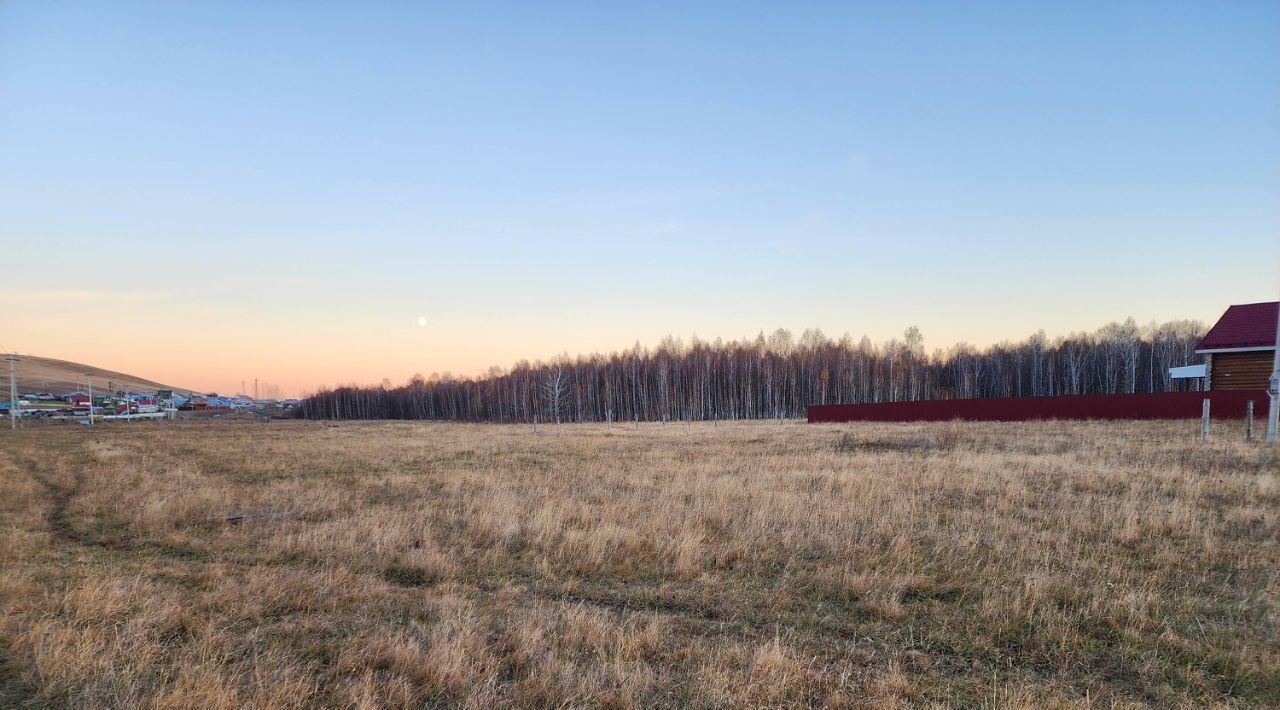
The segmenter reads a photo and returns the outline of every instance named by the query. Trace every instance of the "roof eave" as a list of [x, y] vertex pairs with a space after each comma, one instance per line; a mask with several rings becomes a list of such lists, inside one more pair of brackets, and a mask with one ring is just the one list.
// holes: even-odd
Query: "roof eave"
[[1197, 349], [1194, 353], [1199, 354], [1229, 353], [1234, 352], [1269, 351], [1277, 349], [1275, 345], [1270, 345], [1266, 346], [1255, 346], [1243, 347], [1219, 348]]

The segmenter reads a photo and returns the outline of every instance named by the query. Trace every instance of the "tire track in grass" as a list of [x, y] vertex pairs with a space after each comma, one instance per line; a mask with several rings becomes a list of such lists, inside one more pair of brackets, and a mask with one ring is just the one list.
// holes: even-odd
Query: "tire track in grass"
[[27, 470], [38, 483], [46, 489], [51, 501], [51, 506], [45, 517], [47, 526], [54, 538], [66, 542], [86, 546], [92, 543], [70, 523], [69, 510], [71, 502], [79, 493], [83, 484], [83, 472], [77, 468], [72, 475], [72, 481], [69, 485], [57, 482], [54, 474], [33, 458], [15, 455], [14, 462], [21, 468]]
[[[83, 536], [70, 524], [69, 511], [71, 502], [79, 492], [83, 481], [83, 473], [77, 470], [70, 484], [59, 483], [56, 479], [56, 474], [32, 457], [13, 452], [12, 461], [19, 470], [25, 471], [45, 490], [51, 505], [43, 517], [51, 538], [66, 545], [86, 546]], [[50, 707], [51, 698], [41, 694], [41, 689], [27, 681], [27, 675], [33, 670], [25, 668], [8, 643], [0, 643], [0, 706], [19, 708]]]

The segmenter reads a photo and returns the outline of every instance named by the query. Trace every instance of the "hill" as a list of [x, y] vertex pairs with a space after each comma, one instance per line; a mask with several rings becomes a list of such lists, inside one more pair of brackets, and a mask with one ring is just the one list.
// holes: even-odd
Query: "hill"
[[[92, 376], [94, 389], [107, 390], [109, 383], [117, 389], [128, 388], [135, 391], [146, 390], [169, 389], [182, 392], [201, 391], [157, 382], [134, 375], [63, 360], [29, 355], [19, 355], [16, 370], [16, 376], [19, 393], [44, 392], [61, 393], [85, 389], [86, 375]], [[3, 369], [0, 373], [0, 399], [8, 399], [8, 363], [0, 360]]]

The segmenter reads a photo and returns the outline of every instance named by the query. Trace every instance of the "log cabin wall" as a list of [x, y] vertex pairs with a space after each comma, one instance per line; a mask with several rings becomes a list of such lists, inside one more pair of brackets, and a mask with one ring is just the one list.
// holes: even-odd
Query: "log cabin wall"
[[1208, 381], [1210, 390], [1267, 390], [1273, 362], [1274, 350], [1259, 350], [1255, 351], [1214, 353], [1205, 357], [1208, 367]]

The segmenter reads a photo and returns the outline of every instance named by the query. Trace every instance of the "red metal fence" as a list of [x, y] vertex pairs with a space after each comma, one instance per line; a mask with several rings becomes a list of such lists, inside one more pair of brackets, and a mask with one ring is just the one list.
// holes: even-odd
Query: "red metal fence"
[[1211, 418], [1241, 418], [1245, 416], [1246, 402], [1253, 400], [1255, 412], [1265, 412], [1270, 403], [1266, 390], [1253, 391], [1182, 392], [1143, 394], [1104, 394], [1039, 397], [969, 399], [859, 404], [811, 405], [807, 409], [809, 423], [863, 421], [897, 422], [914, 421], [943, 421], [953, 419], [984, 421], [1018, 421], [1056, 419], [1188, 419], [1201, 418], [1203, 399], [1211, 400]]

